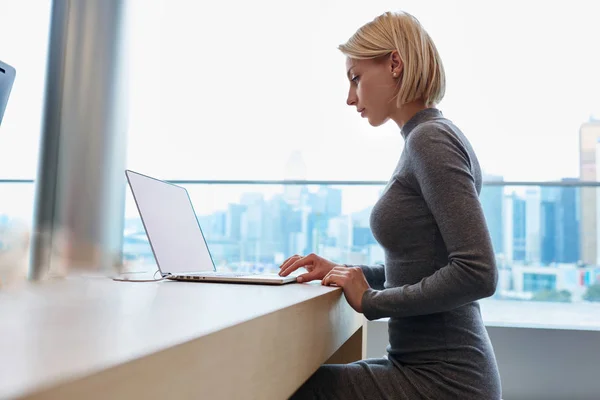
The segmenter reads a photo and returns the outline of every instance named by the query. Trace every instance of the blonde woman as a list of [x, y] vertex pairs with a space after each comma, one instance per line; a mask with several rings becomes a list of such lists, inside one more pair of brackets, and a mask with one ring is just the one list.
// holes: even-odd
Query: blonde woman
[[293, 395], [294, 399], [500, 399], [501, 383], [494, 352], [481, 317], [478, 300], [492, 295], [496, 289], [497, 273], [491, 241], [478, 196], [482, 185], [481, 169], [473, 149], [464, 134], [436, 108], [445, 93], [445, 75], [442, 63], [433, 41], [417, 20], [409, 14], [387, 12], [362, 27], [339, 49], [347, 56], [346, 68], [350, 87], [347, 102], [375, 127], [393, 119], [401, 131], [405, 145], [396, 168], [385, 190], [373, 208], [370, 221], [373, 234], [385, 251], [385, 265], [373, 266], [338, 265], [316, 255], [290, 257], [281, 267], [280, 274], [284, 276], [303, 266], [309, 271], [298, 278], [300, 282], [322, 279], [322, 284], [341, 286], [348, 303], [370, 320], [389, 317], [389, 344], [387, 357], [362, 361], [345, 365], [324, 365]]

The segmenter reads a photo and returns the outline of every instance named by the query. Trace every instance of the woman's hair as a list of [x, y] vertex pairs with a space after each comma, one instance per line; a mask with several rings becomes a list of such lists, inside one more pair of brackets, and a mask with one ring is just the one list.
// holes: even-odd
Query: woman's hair
[[437, 50], [432, 40], [420, 23], [414, 16], [404, 12], [386, 12], [360, 28], [346, 43], [338, 47], [348, 57], [356, 59], [376, 59], [387, 56], [395, 50], [398, 52], [403, 64], [399, 88], [396, 101], [398, 106], [416, 100], [424, 100], [427, 107], [437, 105], [445, 95], [445, 74], [442, 62]]

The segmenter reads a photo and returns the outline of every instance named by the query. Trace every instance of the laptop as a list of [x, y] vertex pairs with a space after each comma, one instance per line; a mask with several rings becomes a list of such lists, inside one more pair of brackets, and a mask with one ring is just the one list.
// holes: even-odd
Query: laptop
[[279, 285], [296, 282], [296, 276], [282, 277], [276, 274], [258, 273], [245, 273], [223, 272], [217, 271], [206, 241], [196, 215], [188, 193], [185, 188], [126, 169], [125, 173], [161, 276], [166, 279], [181, 281], [207, 282], [247, 283]]
[[16, 72], [14, 68], [4, 62], [0, 61], [0, 125], [1, 125], [3, 117], [8, 101], [9, 97], [15, 78]]

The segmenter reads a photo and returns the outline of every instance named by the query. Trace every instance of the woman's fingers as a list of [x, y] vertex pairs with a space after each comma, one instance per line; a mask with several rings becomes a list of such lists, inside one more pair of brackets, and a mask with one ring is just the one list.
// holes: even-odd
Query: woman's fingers
[[342, 272], [332, 270], [322, 281], [322, 285], [324, 285], [329, 286], [334, 285], [342, 287], [344, 282], [346, 278], [346, 274]]
[[294, 262], [302, 257], [298, 255], [294, 255], [285, 260], [281, 265], [280, 268], [281, 271], [288, 267], [289, 266]]
[[310, 255], [305, 257], [301, 257], [294, 260], [288, 265], [280, 270], [279, 275], [282, 276], [287, 276], [292, 272], [304, 266], [313, 264], [314, 258], [315, 258], [314, 253]]
[[347, 272], [347, 268], [345, 267], [333, 267], [323, 279], [324, 280], [330, 275], [332, 274], [336, 274], [341, 275], [339, 274], [344, 274]]
[[297, 254], [294, 255], [286, 259], [282, 264], [282, 266], [283, 266], [290, 263], [299, 258], [301, 258], [301, 256]]

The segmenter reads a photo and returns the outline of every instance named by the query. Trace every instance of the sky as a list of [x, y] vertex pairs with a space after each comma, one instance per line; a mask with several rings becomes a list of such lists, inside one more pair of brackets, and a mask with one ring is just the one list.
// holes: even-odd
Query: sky
[[[185, 0], [132, 0], [127, 21], [129, 71], [126, 90], [129, 94], [127, 167], [163, 179], [261, 179], [388, 180], [402, 151], [403, 142], [398, 127], [391, 123], [375, 129], [345, 104], [348, 89], [344, 56], [336, 49], [362, 25], [387, 10], [398, 10], [399, 5], [417, 17], [434, 40], [444, 63], [447, 81], [446, 96], [438, 108], [462, 129], [474, 146], [484, 171], [514, 181], [543, 181], [578, 176], [578, 130], [593, 115], [600, 120], [600, 1], [546, 1], [386, 1], [314, 0], [287, 2], [272, 0], [208, 2]], [[41, 122], [50, 0], [0, 0], [0, 59], [17, 67], [17, 77], [0, 132], [0, 178], [35, 179]], [[292, 154], [302, 155], [290, 168]]]
[[[357, 28], [385, 10], [397, 8], [397, 1], [216, 2], [207, 9], [182, 0], [156, 7], [156, 16], [146, 7], [146, 15], [137, 14], [139, 27], [132, 43], [150, 42], [154, 45], [144, 51], [140, 45], [131, 70], [142, 71], [131, 91], [139, 108], [131, 122], [128, 165], [166, 178], [189, 177], [200, 179], [286, 179], [286, 164], [292, 152], [300, 150], [306, 167], [305, 179], [388, 180], [404, 143], [394, 123], [374, 129], [345, 103], [348, 87], [343, 56], [337, 49]], [[473, 143], [485, 172], [502, 175], [508, 180], [551, 180], [578, 175], [578, 130], [594, 114], [600, 118], [600, 31], [598, 2], [581, 1], [559, 2], [511, 2], [439, 1], [403, 1], [403, 8], [417, 16], [435, 41], [445, 65], [448, 83], [447, 94], [439, 108], [463, 130]], [[160, 79], [154, 68], [141, 68], [158, 63], [165, 75]], [[143, 29], [145, 23], [169, 29]]]

